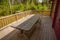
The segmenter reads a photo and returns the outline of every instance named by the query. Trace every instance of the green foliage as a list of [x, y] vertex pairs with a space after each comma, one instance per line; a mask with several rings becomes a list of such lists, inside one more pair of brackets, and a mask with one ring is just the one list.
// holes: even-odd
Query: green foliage
[[8, 6], [6, 5], [0, 5], [0, 16], [3, 16], [10, 15]]
[[18, 4], [20, 5], [12, 5], [11, 7], [12, 13], [15, 13], [17, 11], [24, 11], [25, 10], [25, 6], [22, 4]]
[[37, 8], [37, 6], [33, 3], [31, 3], [31, 8], [32, 10], [36, 10]]
[[45, 11], [49, 10], [47, 6], [46, 5], [45, 3], [42, 7], [42, 4], [38, 3], [40, 4], [36, 4], [36, 2], [32, 2], [30, 3], [29, 1], [25, 2], [25, 5], [24, 3], [16, 4], [12, 5], [11, 3], [11, 9], [10, 7], [9, 9], [9, 7], [8, 0], [0, 0], [0, 16], [10, 15], [11, 13], [10, 14], [10, 9], [13, 11], [12, 12], [13, 15], [16, 11], [20, 11], [31, 10], [36, 10], [41, 11]]
[[10, 15], [9, 10], [9, 6], [7, 0], [0, 0], [0, 16], [3, 16]]
[[31, 8], [31, 4], [27, 4], [25, 7], [25, 10], [30, 10]]
[[20, 4], [19, 9], [20, 11], [24, 11], [25, 9], [25, 5], [24, 4]]

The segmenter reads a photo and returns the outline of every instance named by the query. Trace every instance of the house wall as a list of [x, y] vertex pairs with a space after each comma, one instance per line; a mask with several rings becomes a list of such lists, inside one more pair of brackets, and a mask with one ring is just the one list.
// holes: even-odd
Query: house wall
[[54, 17], [53, 20], [54, 18], [53, 23], [53, 27], [55, 31], [57, 39], [58, 40], [60, 40], [60, 20], [59, 22], [60, 18], [60, 0], [57, 0], [57, 3], [56, 8], [54, 13]]
[[56, 34], [58, 40], [60, 40], [60, 20], [59, 22], [60, 16], [60, 5], [59, 7], [58, 11], [59, 9], [58, 13], [55, 23], [55, 27], [54, 27]]

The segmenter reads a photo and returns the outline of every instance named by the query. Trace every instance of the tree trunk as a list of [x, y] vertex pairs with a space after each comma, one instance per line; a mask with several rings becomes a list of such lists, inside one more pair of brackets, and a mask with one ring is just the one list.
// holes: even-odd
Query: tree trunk
[[8, 0], [9, 8], [10, 13], [12, 14], [11, 6], [11, 2], [12, 1]]

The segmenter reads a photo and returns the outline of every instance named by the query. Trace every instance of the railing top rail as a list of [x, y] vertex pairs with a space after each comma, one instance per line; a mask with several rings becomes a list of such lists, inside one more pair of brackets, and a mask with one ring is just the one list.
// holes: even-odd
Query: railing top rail
[[22, 14], [27, 11], [23, 11], [25, 12], [22, 12], [10, 15], [6, 16], [0, 18], [1, 19], [8, 17], [19, 14]]

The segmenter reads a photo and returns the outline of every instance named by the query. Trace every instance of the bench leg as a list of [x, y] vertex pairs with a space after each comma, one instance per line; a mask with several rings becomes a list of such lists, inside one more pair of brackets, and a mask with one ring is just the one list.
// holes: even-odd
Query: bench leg
[[29, 40], [29, 38], [24, 32], [23, 35], [24, 36], [26, 40]]
[[23, 30], [21, 30], [19, 34], [18, 33], [18, 37], [21, 39], [19, 40], [29, 40], [29, 37], [25, 34]]

